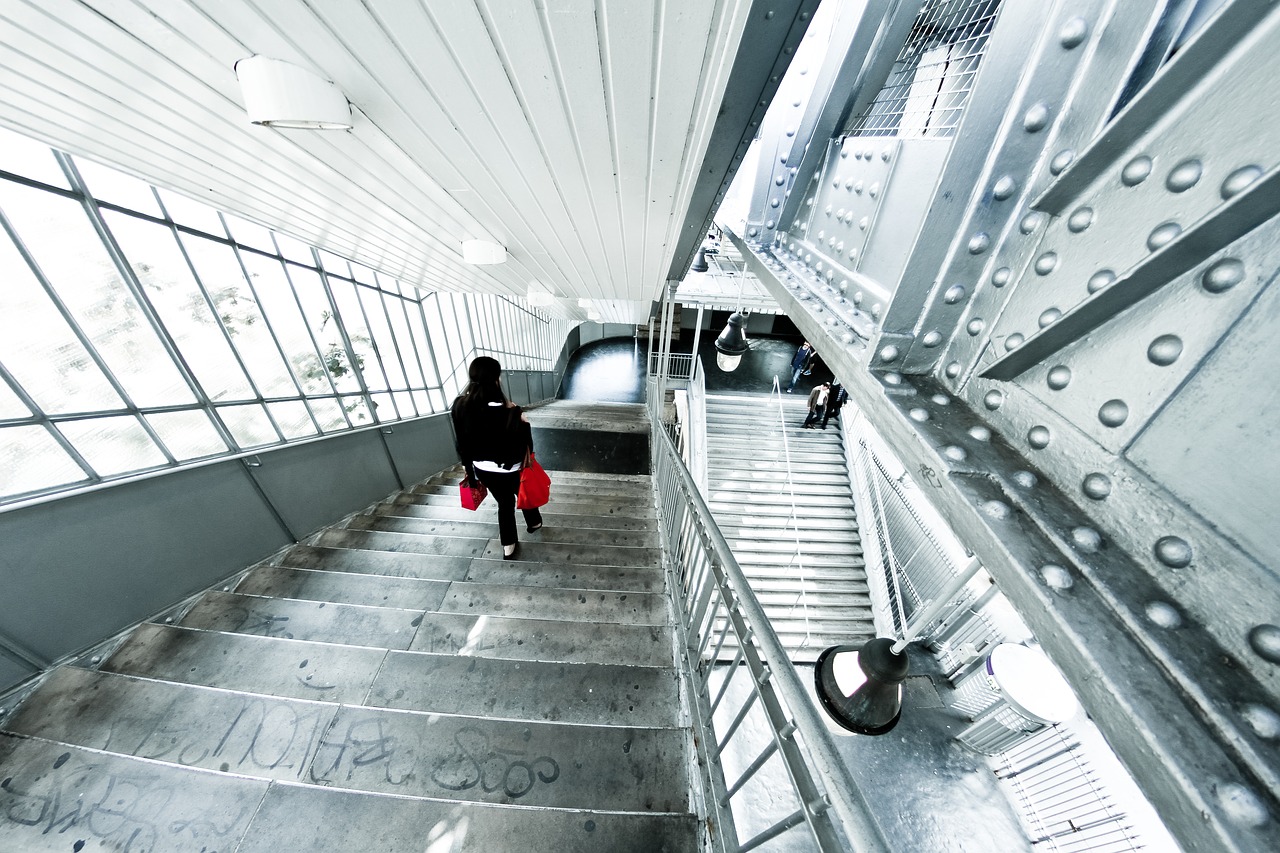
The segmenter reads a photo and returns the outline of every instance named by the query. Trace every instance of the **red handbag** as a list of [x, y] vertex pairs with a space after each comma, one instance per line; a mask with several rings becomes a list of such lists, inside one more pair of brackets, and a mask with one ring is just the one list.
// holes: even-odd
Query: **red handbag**
[[550, 478], [531, 452], [521, 470], [520, 483], [517, 499], [517, 508], [522, 510], [538, 508], [547, 504], [549, 500]]
[[473, 483], [469, 478], [464, 478], [460, 484], [460, 501], [463, 508], [473, 511], [477, 510], [488, 494], [488, 488], [478, 481]]

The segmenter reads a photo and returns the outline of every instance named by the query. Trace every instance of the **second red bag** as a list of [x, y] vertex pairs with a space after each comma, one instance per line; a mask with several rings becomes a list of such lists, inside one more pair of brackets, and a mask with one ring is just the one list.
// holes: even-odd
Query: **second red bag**
[[531, 452], [521, 471], [520, 484], [517, 499], [517, 509], [531, 509], [543, 506], [549, 502], [550, 478]]

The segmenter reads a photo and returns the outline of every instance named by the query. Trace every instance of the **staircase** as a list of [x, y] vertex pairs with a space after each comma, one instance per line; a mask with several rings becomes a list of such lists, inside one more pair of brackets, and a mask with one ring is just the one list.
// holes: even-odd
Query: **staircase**
[[648, 476], [556, 472], [543, 530], [522, 536], [520, 560], [502, 561], [492, 500], [475, 513], [459, 508], [456, 469], [394, 496], [255, 566], [224, 587], [209, 590], [170, 620], [138, 626], [100, 664], [54, 668], [0, 725], [0, 851], [163, 851], [171, 853], [290, 853], [294, 851], [694, 851], [700, 829], [690, 807], [690, 735], [673, 657], [673, 642]]
[[805, 397], [782, 397], [792, 472], [789, 483], [777, 397], [707, 395], [706, 416], [708, 455], [708, 505], [793, 662], [812, 662], [825, 647], [839, 643], [861, 643], [875, 635], [863, 557], [849, 477], [837, 420], [830, 421], [826, 430], [801, 428], [807, 412]]

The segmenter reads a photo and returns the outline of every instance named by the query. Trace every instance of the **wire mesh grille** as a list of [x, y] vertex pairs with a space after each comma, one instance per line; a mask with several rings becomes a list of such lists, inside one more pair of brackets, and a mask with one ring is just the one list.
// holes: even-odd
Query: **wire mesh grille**
[[886, 82], [871, 104], [845, 127], [844, 135], [855, 136], [946, 137], [954, 135], [969, 98], [1001, 0], [928, 0], [920, 12]]

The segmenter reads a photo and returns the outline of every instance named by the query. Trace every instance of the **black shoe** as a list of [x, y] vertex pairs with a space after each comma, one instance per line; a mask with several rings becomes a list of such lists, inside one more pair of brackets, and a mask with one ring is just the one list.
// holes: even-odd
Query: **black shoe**
[[505, 553], [505, 545], [504, 548], [504, 553], [502, 559], [505, 560], [514, 560], [518, 559], [520, 549], [518, 541], [510, 554]]
[[543, 523], [539, 522], [538, 524], [531, 526], [527, 526], [527, 532], [531, 533], [535, 532], [543, 527]]

